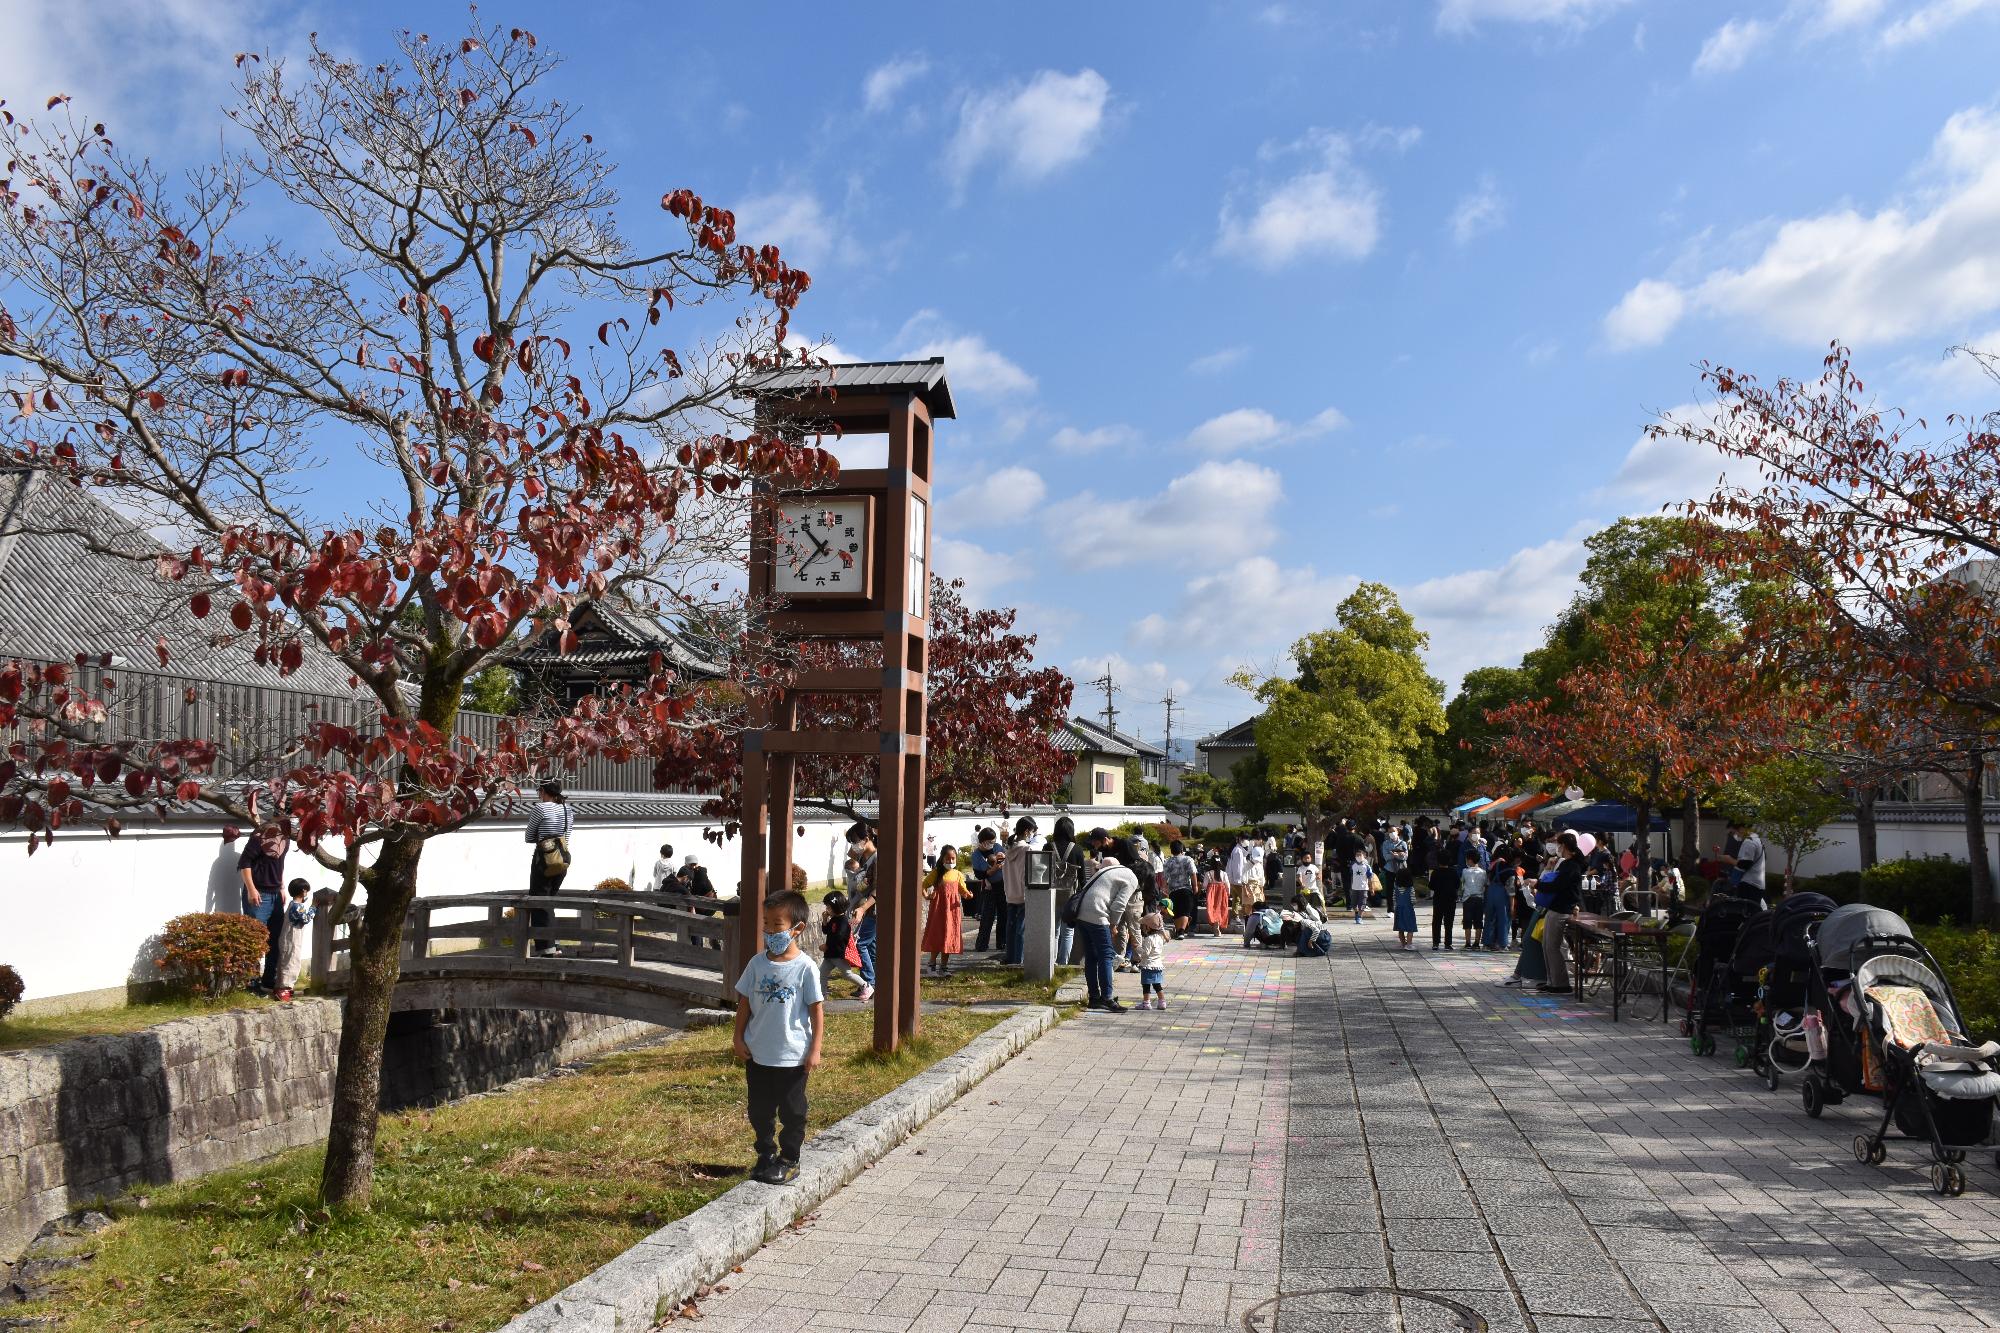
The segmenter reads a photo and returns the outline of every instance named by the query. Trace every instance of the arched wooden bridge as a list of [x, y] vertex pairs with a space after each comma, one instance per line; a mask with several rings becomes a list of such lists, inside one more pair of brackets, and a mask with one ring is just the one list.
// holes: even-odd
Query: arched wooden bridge
[[[391, 1005], [394, 1010], [510, 1008], [597, 1013], [673, 1026], [688, 1026], [697, 1010], [733, 1009], [732, 978], [726, 961], [735, 956], [736, 903], [674, 894], [641, 893], [532, 895], [512, 892], [424, 898], [412, 903], [405, 923], [400, 974]], [[323, 910], [315, 925], [311, 973], [317, 989], [338, 994], [347, 984], [347, 925]], [[530, 926], [530, 911], [548, 913], [547, 925]], [[534, 949], [553, 945], [560, 956], [541, 956]]]

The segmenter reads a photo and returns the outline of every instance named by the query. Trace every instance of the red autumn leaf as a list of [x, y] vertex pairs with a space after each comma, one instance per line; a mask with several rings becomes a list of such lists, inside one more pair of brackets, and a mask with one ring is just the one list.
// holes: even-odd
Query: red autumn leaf
[[254, 613], [248, 602], [238, 601], [232, 606], [229, 614], [231, 622], [238, 631], [245, 632], [250, 630], [254, 621]]

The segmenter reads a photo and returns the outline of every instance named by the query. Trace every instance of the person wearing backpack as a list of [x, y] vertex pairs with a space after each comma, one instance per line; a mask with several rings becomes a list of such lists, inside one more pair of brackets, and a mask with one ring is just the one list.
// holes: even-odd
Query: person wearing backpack
[[[557, 894], [571, 866], [569, 836], [573, 829], [574, 817], [559, 783], [549, 780], [538, 784], [538, 798], [525, 828], [525, 840], [533, 846], [528, 893], [537, 896]], [[527, 914], [530, 931], [548, 928], [552, 913], [534, 908]], [[533, 954], [546, 957], [560, 956], [560, 950], [550, 940], [534, 941]]]
[[1001, 863], [1002, 888], [1005, 916], [1001, 933], [1006, 945], [1002, 964], [1009, 967], [1023, 967], [1025, 944], [1026, 873], [1030, 854], [1043, 846], [1035, 820], [1023, 815], [1016, 822], [1008, 851]]
[[1137, 876], [1129, 866], [1133, 855], [1128, 845], [1113, 839], [1094, 872], [1072, 899], [1066, 910], [1085, 949], [1084, 965], [1089, 1008], [1115, 1013], [1125, 1013], [1127, 1008], [1116, 1001], [1114, 986], [1112, 924], [1122, 918], [1128, 904], [1141, 890]]
[[1068, 911], [1067, 904], [1085, 880], [1087, 859], [1083, 848], [1076, 840], [1074, 821], [1066, 815], [1058, 818], [1053, 827], [1051, 841], [1051, 880], [1057, 911], [1058, 928], [1054, 962], [1059, 965], [1072, 965], [1078, 960], [1073, 912]]

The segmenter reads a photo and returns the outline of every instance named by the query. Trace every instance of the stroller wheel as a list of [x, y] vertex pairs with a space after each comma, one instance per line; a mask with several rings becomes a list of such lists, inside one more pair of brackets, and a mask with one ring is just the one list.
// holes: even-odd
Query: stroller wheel
[[1819, 1118], [1822, 1114], [1825, 1106], [1824, 1085], [1817, 1075], [1810, 1075], [1804, 1081], [1801, 1088], [1801, 1097], [1804, 1111], [1810, 1118]]
[[1716, 1049], [1717, 1044], [1713, 1036], [1703, 1033], [1697, 1035], [1694, 1041], [1694, 1050], [1696, 1054], [1704, 1057], [1713, 1055]]
[[1778, 1068], [1773, 1064], [1767, 1062], [1764, 1069], [1764, 1080], [1768, 1089], [1775, 1092], [1780, 1087], [1781, 1077]]
[[1734, 1050], [1734, 1063], [1738, 1069], [1749, 1067], [1752, 1062], [1752, 1051], [1747, 1045], [1739, 1044]]
[[1949, 1164], [1958, 1164], [1963, 1163], [1966, 1157], [1965, 1151], [1951, 1148], [1933, 1148], [1934, 1161]]
[[1963, 1194], [1965, 1187], [1965, 1175], [1959, 1167], [1946, 1163], [1937, 1163], [1931, 1169], [1931, 1181], [1934, 1191], [1942, 1197], [1957, 1197]]
[[1856, 1135], [1853, 1141], [1853, 1149], [1856, 1160], [1867, 1165], [1879, 1165], [1887, 1158], [1886, 1145], [1875, 1141], [1865, 1135]]
[[1679, 1024], [1679, 1034], [1684, 1037], [1692, 1037], [1694, 1033], [1693, 1025], [1689, 1019], [1683, 1018]]

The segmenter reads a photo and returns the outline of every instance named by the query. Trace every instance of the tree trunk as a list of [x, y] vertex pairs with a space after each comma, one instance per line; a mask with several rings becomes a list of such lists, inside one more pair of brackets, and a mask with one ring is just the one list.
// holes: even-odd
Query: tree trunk
[[1642, 803], [1631, 806], [1634, 812], [1635, 835], [1634, 850], [1641, 865], [1650, 865], [1650, 822], [1653, 811], [1651, 806]]
[[1985, 753], [1975, 752], [1971, 758], [1963, 788], [1964, 814], [1970, 875], [1968, 923], [1975, 924], [1987, 921], [1994, 915], [1993, 873], [1986, 833], [1983, 778], [1986, 762]]
[[371, 873], [365, 904], [351, 936], [350, 979], [343, 1007], [343, 1018], [320, 1198], [325, 1205], [365, 1208], [370, 1200], [379, 1114], [383, 1051], [393, 992], [400, 970], [400, 944], [406, 911], [415, 894], [418, 867], [424, 844], [419, 837], [386, 840]]
[[1696, 873], [1700, 858], [1700, 825], [1701, 809], [1698, 793], [1690, 792], [1684, 799], [1680, 816], [1682, 825], [1682, 846], [1676, 862], [1684, 877]]
[[1876, 817], [1877, 789], [1871, 784], [1856, 784], [1853, 806], [1856, 823], [1857, 850], [1860, 868], [1864, 871], [1876, 865], [1879, 859], [1879, 847]]

